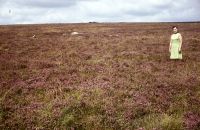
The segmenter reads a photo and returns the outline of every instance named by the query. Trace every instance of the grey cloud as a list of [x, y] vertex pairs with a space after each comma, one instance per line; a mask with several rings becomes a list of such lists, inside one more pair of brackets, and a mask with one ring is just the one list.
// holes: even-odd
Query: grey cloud
[[90, 0], [7, 0], [7, 3], [9, 3], [19, 7], [32, 7], [36, 8], [34, 7], [39, 8], [56, 8], [67, 7], [76, 5], [78, 2], [83, 1], [92, 1]]
[[39, 8], [55, 8], [66, 7], [71, 6], [76, 4], [76, 0], [58, 0], [60, 1], [52, 0], [19, 0], [14, 3], [20, 6], [36, 7]]
[[[0, 24], [21, 23], [47, 23], [74, 22], [86, 22], [90, 21], [105, 22], [140, 22], [149, 22], [174, 21], [176, 22], [181, 21], [200, 21], [200, 0], [175, 0], [177, 1], [169, 0], [125, 0], [127, 1], [121, 0], [61, 0], [57, 1], [49, 0], [8, 0], [6, 1], [0, 0], [1, 3], [0, 8]], [[12, 9], [11, 13], [8, 12]]]

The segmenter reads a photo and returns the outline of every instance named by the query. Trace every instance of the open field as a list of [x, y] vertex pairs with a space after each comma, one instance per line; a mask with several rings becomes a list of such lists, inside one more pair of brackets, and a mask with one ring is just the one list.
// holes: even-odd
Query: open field
[[[102, 23], [89, 23], [87, 24], [59, 24], [0, 26], [0, 129], [55, 129], [78, 130], [200, 130], [200, 23], [114, 23], [110, 24]], [[168, 48], [172, 25], [178, 25], [183, 38], [183, 61], [170, 61]], [[72, 32], [79, 32], [79, 35], [71, 35]]]

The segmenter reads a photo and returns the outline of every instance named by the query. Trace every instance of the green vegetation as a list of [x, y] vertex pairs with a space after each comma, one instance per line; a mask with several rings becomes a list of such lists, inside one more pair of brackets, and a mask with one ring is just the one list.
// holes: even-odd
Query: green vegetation
[[[168, 45], [171, 27], [172, 23], [153, 24], [101, 24], [95, 25], [91, 24], [53, 25], [35, 25], [27, 32], [28, 26], [0, 26], [0, 129], [55, 129], [78, 130], [184, 130], [200, 130], [200, 59], [199, 55], [200, 43], [200, 28], [199, 24], [187, 23], [177, 23], [183, 32], [184, 40], [182, 61], [173, 61], [169, 60]], [[81, 35], [70, 35], [72, 30], [81, 31]], [[4, 32], [5, 28], [9, 28], [10, 32]], [[16, 34], [20, 31], [20, 39]], [[36, 38], [31, 37], [34, 34]]]

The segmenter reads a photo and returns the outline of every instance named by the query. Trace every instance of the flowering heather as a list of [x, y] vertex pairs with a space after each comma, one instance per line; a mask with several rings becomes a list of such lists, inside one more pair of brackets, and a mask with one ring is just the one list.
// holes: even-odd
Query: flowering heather
[[[87, 130], [200, 130], [200, 37], [200, 23], [175, 23], [179, 26], [183, 39], [183, 60], [179, 61], [169, 60], [169, 54], [168, 50], [171, 31], [171, 27], [174, 23], [114, 23], [110, 24], [96, 23], [90, 23], [86, 24], [61, 24], [39, 25], [22, 25], [0, 26], [0, 129], [46, 129]], [[74, 32], [78, 33], [75, 35], [70, 35]]]

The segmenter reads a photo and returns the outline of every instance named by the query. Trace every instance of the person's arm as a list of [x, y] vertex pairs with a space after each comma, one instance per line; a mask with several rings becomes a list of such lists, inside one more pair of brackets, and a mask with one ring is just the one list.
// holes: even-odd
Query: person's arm
[[169, 51], [170, 53], [171, 51], [172, 38], [171, 39], [172, 35], [170, 38]]
[[182, 42], [183, 42], [181, 34], [179, 36], [180, 44], [179, 48], [180, 46], [179, 51], [181, 51], [182, 46]]

